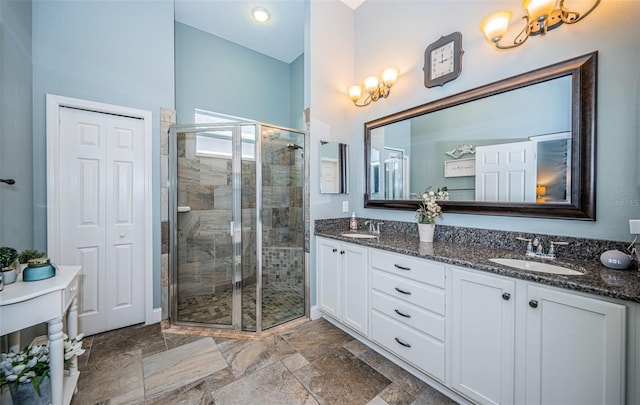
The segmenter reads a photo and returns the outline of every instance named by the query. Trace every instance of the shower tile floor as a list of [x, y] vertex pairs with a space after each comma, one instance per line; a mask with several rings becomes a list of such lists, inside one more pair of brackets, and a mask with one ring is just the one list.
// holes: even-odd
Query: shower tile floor
[[78, 359], [80, 371], [78, 390], [72, 400], [71, 405], [102, 404], [209, 404], [226, 405], [263, 404], [270, 405], [290, 404], [391, 405], [456, 404], [451, 400], [324, 320], [320, 319], [303, 323], [266, 338], [249, 340], [206, 337], [163, 332], [159, 324], [134, 326], [87, 337], [83, 341], [87, 352]]
[[[304, 292], [301, 286], [266, 284], [263, 289], [263, 309], [262, 314], [263, 320], [262, 324], [264, 329], [304, 316]], [[231, 325], [231, 297], [232, 292], [230, 288], [221, 291], [216, 294], [203, 294], [190, 296], [178, 304], [178, 321], [211, 324]], [[243, 330], [256, 331], [256, 316], [255, 312], [256, 298], [256, 290], [255, 285], [244, 286], [242, 300], [242, 320]]]

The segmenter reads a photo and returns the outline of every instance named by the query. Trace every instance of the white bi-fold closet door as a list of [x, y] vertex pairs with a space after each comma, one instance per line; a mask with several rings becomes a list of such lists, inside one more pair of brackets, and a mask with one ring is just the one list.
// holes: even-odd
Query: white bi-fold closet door
[[79, 330], [88, 335], [139, 323], [145, 321], [145, 180], [145, 122], [141, 119], [59, 106], [58, 165], [59, 169], [58, 200], [58, 263], [82, 265], [81, 288], [79, 296]]

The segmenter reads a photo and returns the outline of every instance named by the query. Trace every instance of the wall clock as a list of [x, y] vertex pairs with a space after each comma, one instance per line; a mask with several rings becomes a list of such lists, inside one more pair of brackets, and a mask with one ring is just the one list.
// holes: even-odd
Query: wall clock
[[425, 51], [425, 60], [423, 69], [424, 73], [424, 84], [426, 88], [441, 86], [450, 81], [454, 80], [461, 74], [462, 66], [462, 35], [459, 31], [442, 37], [428, 46]]

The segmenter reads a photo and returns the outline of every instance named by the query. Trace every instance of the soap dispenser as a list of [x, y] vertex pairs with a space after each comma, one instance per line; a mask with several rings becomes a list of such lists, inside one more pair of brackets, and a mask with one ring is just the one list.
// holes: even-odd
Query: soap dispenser
[[350, 230], [353, 231], [357, 231], [358, 227], [357, 221], [356, 214], [357, 213], [353, 212], [350, 221]]

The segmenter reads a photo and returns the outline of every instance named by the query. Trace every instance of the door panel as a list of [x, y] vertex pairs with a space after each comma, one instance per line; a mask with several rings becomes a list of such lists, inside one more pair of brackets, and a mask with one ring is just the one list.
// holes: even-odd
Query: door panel
[[79, 307], [80, 331], [89, 334], [115, 329], [144, 321], [144, 256], [145, 177], [144, 164], [144, 120], [60, 107], [60, 173], [64, 181], [60, 187], [60, 263], [82, 265]]
[[537, 176], [536, 164], [535, 145], [533, 141], [519, 142], [476, 147], [476, 201], [535, 202], [536, 196], [535, 192]]

